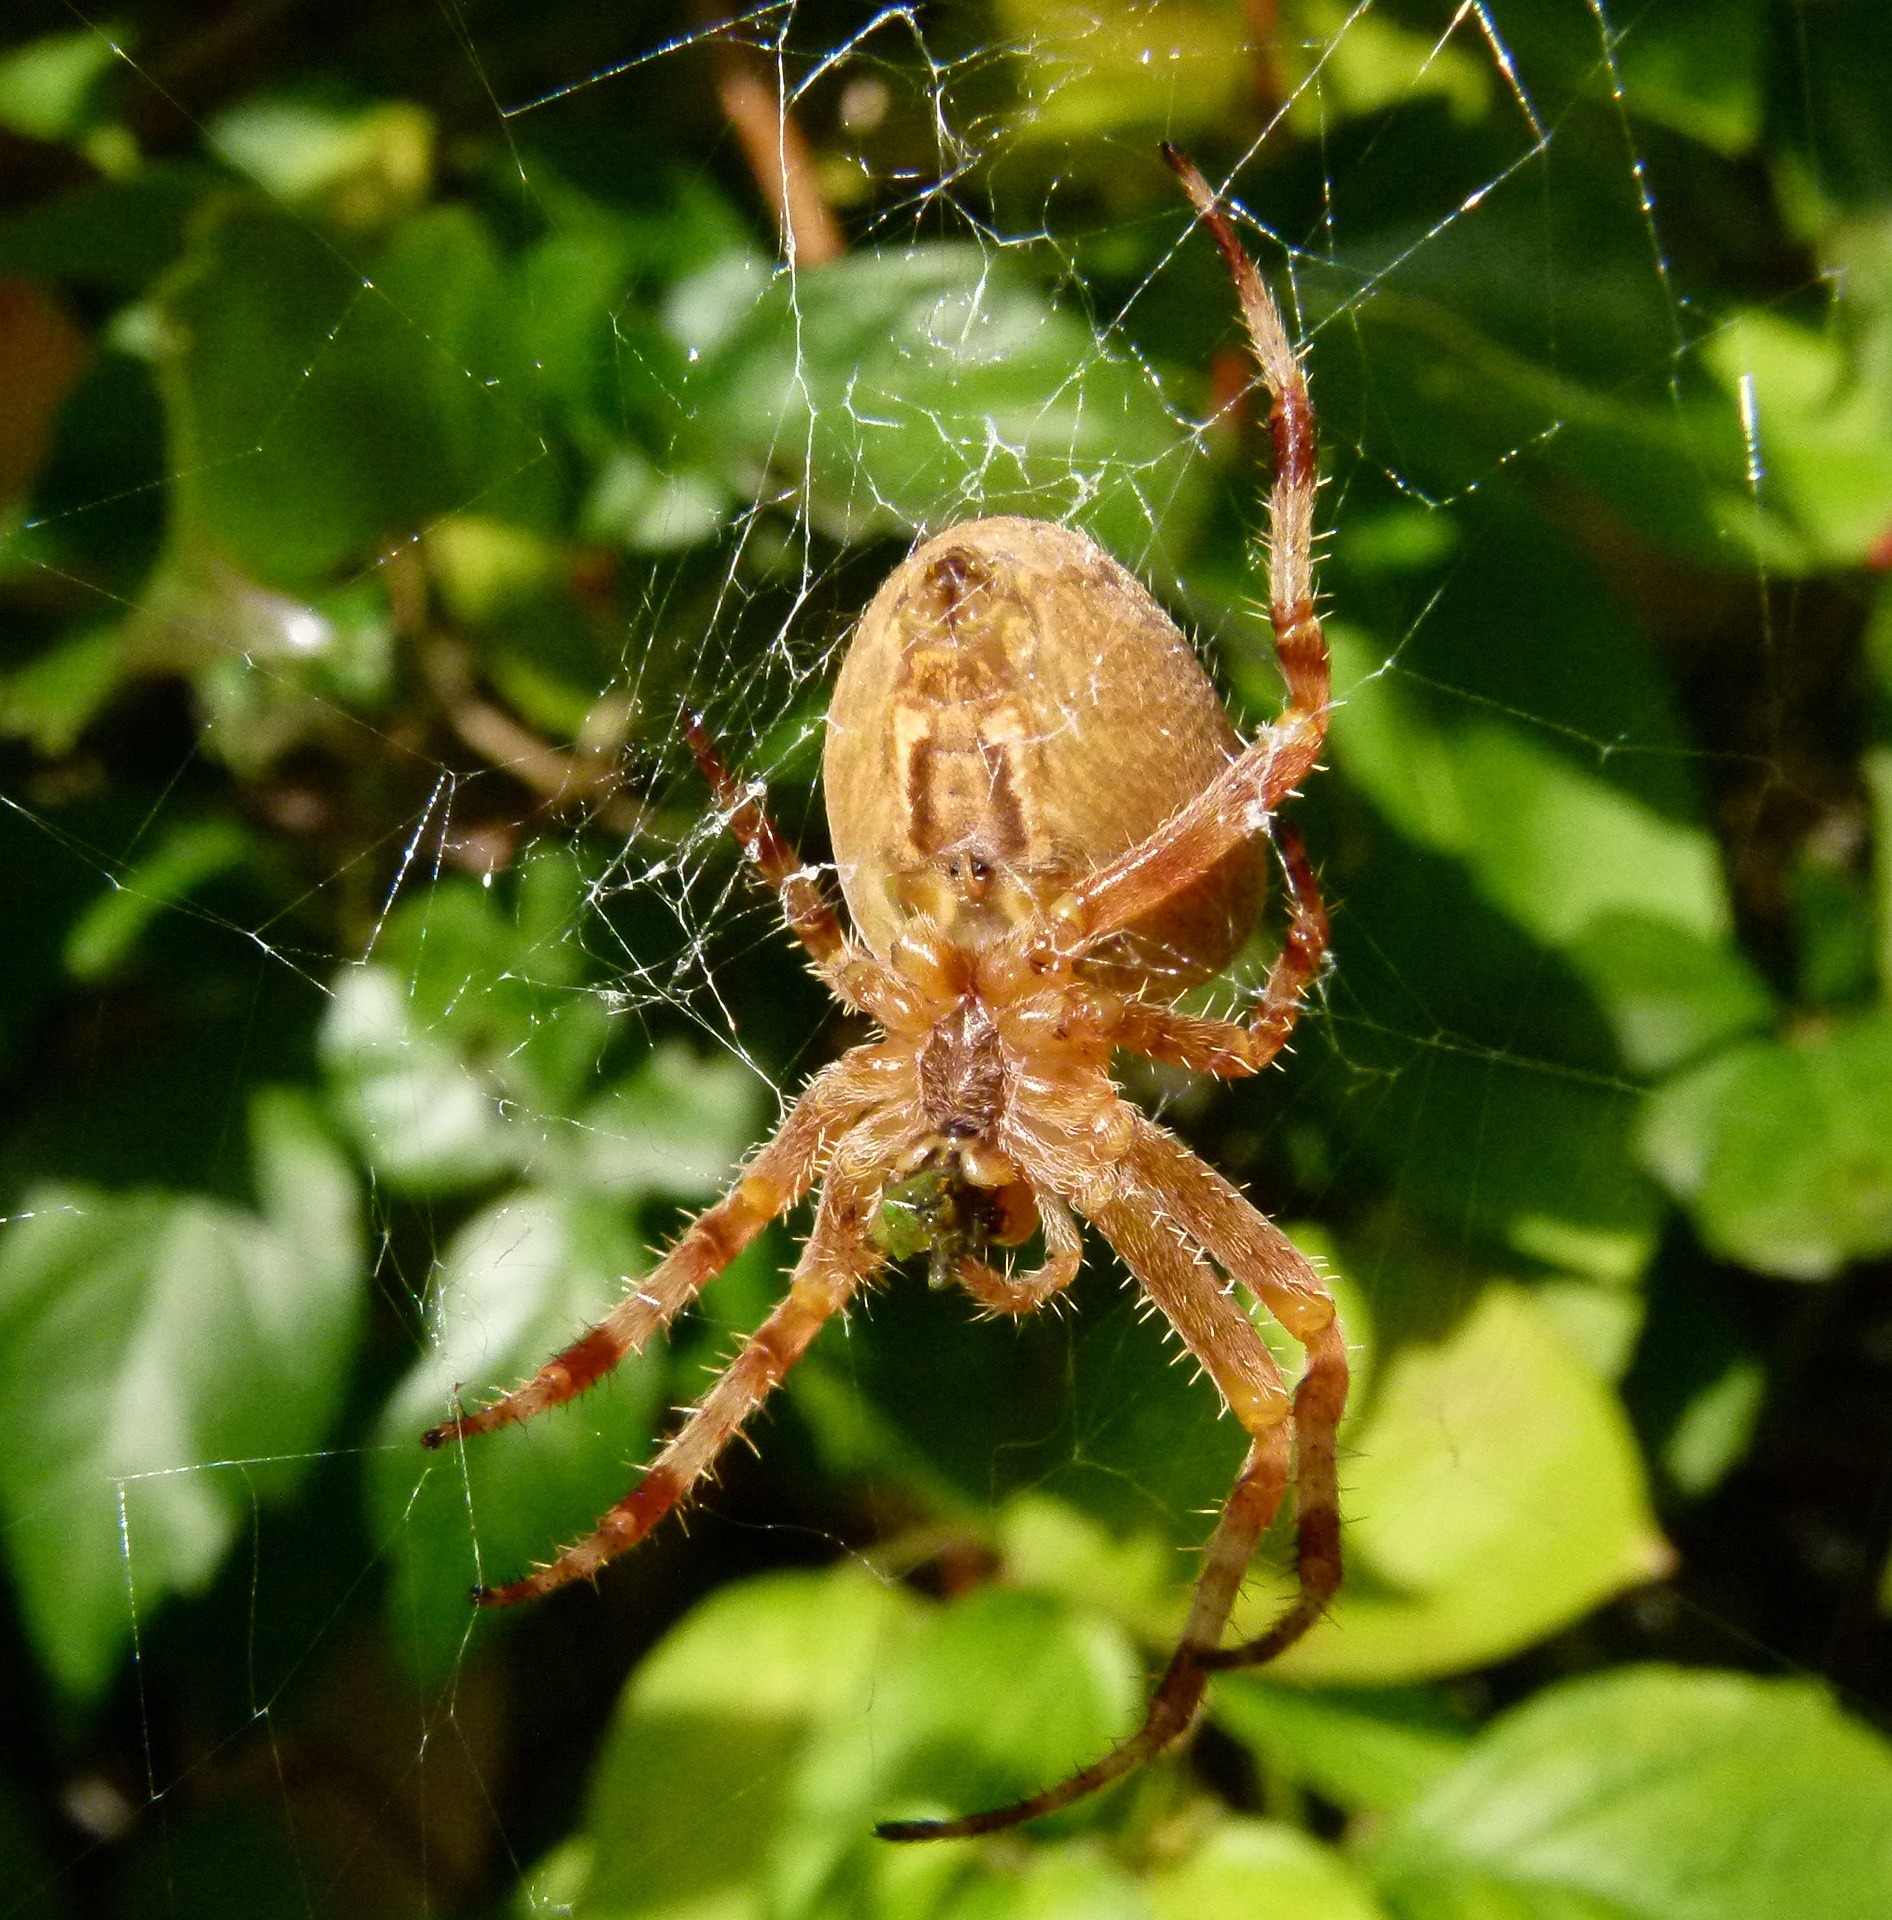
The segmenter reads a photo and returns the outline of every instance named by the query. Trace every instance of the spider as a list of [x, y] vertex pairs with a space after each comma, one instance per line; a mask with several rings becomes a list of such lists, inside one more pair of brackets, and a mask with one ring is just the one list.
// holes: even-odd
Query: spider
[[[1274, 815], [1318, 759], [1329, 709], [1329, 662], [1313, 602], [1314, 417], [1303, 372], [1272, 299], [1199, 171], [1167, 145], [1163, 151], [1227, 263], [1271, 406], [1270, 602], [1288, 704], [1276, 722], [1243, 748], [1188, 642], [1131, 574], [1078, 532], [1009, 516], [958, 524], [919, 545], [883, 585], [852, 636], [828, 713], [823, 786], [851, 936], [752, 788], [732, 778], [694, 715], [683, 725], [730, 829], [834, 995], [882, 1033], [819, 1072], [729, 1193], [693, 1222], [646, 1281], [518, 1390], [427, 1433], [430, 1448], [525, 1420], [582, 1392], [657, 1333], [772, 1220], [818, 1189], [813, 1224], [786, 1293], [639, 1480], [586, 1537], [514, 1583], [475, 1590], [480, 1605], [506, 1606], [594, 1575], [680, 1503], [815, 1338], [890, 1258], [925, 1250], [936, 1282], [956, 1279], [990, 1314], [1026, 1315], [1068, 1286], [1081, 1264], [1080, 1215], [1107, 1241], [1202, 1365], [1251, 1443], [1208, 1546], [1182, 1636], [1136, 1733], [1087, 1769], [1017, 1804], [956, 1819], [883, 1823], [882, 1837], [908, 1841], [992, 1832], [1054, 1811], [1126, 1774], [1189, 1730], [1213, 1671], [1270, 1660], [1315, 1622], [1342, 1577], [1334, 1444], [1348, 1385], [1346, 1350], [1331, 1298], [1305, 1257], [1225, 1179], [1118, 1094], [1108, 1072], [1115, 1049], [1229, 1078], [1260, 1072], [1286, 1044], [1325, 951], [1327, 919], [1301, 840]], [[1260, 839], [1273, 838], [1288, 885], [1288, 931], [1247, 1025], [1174, 1012], [1178, 990], [1221, 971], [1257, 914], [1264, 870]], [[1284, 1498], [1293, 1466], [1299, 1595], [1266, 1633], [1240, 1646], [1220, 1644], [1250, 1558]], [[1235, 1290], [1255, 1295], [1307, 1352], [1293, 1396]], [[1033, 1272], [987, 1260], [1037, 1231], [1046, 1257]]]

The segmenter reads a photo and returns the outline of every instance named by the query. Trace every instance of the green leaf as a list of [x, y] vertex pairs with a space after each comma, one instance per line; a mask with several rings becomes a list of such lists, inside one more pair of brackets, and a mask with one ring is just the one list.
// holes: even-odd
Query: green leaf
[[[1649, 1514], [1640, 1459], [1620, 1406], [1528, 1293], [1494, 1284], [1447, 1339], [1381, 1354], [1378, 1390], [1345, 1435], [1348, 1578], [1327, 1619], [1270, 1671], [1293, 1681], [1381, 1685], [1462, 1671], [1520, 1650], [1666, 1567], [1670, 1555]], [[1256, 1632], [1285, 1597], [1280, 1588], [1246, 1597], [1237, 1624]]]
[[1704, 826], [1667, 817], [1623, 785], [1581, 765], [1537, 731], [1475, 715], [1443, 724], [1387, 670], [1370, 668], [1364, 643], [1343, 628], [1331, 634], [1340, 690], [1332, 737], [1341, 763], [1400, 831], [1423, 846], [1465, 860], [1491, 902], [1546, 945], [1569, 948], [1600, 924], [1622, 917], [1656, 924], [1711, 942], [1725, 938], [1732, 926], [1715, 845]]
[[903, 1589], [846, 1568], [829, 1575], [777, 1574], [726, 1588], [694, 1611], [644, 1661], [627, 1687], [594, 1779], [585, 1825], [594, 1855], [587, 1889], [574, 1910], [581, 1915], [673, 1914], [686, 1910], [760, 1916], [761, 1882], [801, 1752], [815, 1726], [864, 1716], [874, 1707], [878, 1673], [922, 1619], [921, 1604]]
[[[633, 1206], [652, 1194], [706, 1201], [725, 1187], [754, 1123], [753, 1081], [737, 1062], [702, 1063], [681, 1046], [666, 1045], [593, 1106], [541, 1160], [546, 1184], [520, 1186], [475, 1215], [449, 1243], [432, 1283], [427, 1326], [429, 1348], [385, 1408], [372, 1480], [372, 1508], [393, 1543], [398, 1621], [410, 1655], [427, 1674], [443, 1672], [473, 1626], [466, 1590], [476, 1582], [511, 1576], [583, 1533], [627, 1490], [649, 1452], [670, 1369], [662, 1346], [628, 1358], [596, 1391], [531, 1423], [486, 1435], [447, 1456], [422, 1454], [419, 1436], [462, 1405], [511, 1388], [609, 1311], [649, 1265]], [[750, 1269], [775, 1257], [766, 1241], [715, 1282], [706, 1312], [741, 1290]], [[512, 1138], [503, 1119], [494, 1137], [503, 1151]], [[537, 1131], [522, 1124], [511, 1131], [536, 1141]], [[396, 1081], [418, 1099], [425, 1087]]]
[[0, 55], [0, 125], [39, 141], [71, 140], [82, 134], [96, 115], [95, 99], [104, 76], [118, 67], [122, 56], [113, 42], [116, 29], [89, 27], [39, 37]]
[[251, 1117], [260, 1214], [194, 1195], [105, 1193], [84, 1187], [40, 1188], [0, 1243], [0, 1413], [12, 1438], [0, 1461], [0, 1504], [29, 1632], [61, 1686], [84, 1698], [102, 1690], [135, 1625], [167, 1593], [205, 1587], [256, 1498], [280, 1498], [295, 1487], [334, 1415], [355, 1342], [362, 1302], [359, 1203], [352, 1177], [301, 1097], [281, 1090], [257, 1096]]
[[1400, 102], [1433, 99], [1447, 104], [1456, 122], [1473, 123], [1485, 117], [1495, 89], [1490, 71], [1462, 46], [1409, 28], [1374, 11], [1344, 5], [1344, 0], [1298, 0], [1289, 17], [1301, 24], [1301, 34], [1283, 34], [1281, 54], [1292, 88], [1288, 112], [1307, 137], [1320, 137], [1345, 118], [1379, 113]]
[[98, 181], [0, 219], [0, 272], [105, 290], [122, 298], [141, 290], [186, 247], [190, 218], [206, 194], [218, 188], [218, 175], [192, 162], [164, 161], [143, 164], [126, 177]]
[[838, 541], [859, 541], [980, 515], [1012, 512], [1076, 521], [1128, 562], [1144, 562], [1161, 541], [1163, 527], [1188, 525], [1197, 478], [1195, 452], [1140, 365], [1107, 352], [1085, 323], [1055, 307], [1019, 272], [974, 247], [928, 244], [897, 252], [849, 256], [817, 270], [773, 278], [750, 313], [716, 348], [693, 381], [712, 429], [736, 462], [731, 480], [752, 497], [794, 488], [814, 522]]
[[1814, 1028], [1801, 1038], [1740, 1044], [1663, 1087], [1653, 1098], [1641, 1132], [1647, 1163], [1689, 1209], [1704, 1242], [1714, 1252], [1764, 1272], [1807, 1280], [1829, 1278], [1850, 1262], [1892, 1248], [1892, 1013], [1878, 1012], [1850, 1022]]
[[238, 820], [214, 817], [170, 828], [161, 835], [152, 851], [127, 869], [104, 894], [95, 899], [69, 931], [65, 958], [70, 971], [81, 980], [96, 980], [116, 970], [128, 959], [151, 922], [206, 884], [248, 861], [256, 850], [251, 835]]
[[1763, 0], [1682, 0], [1638, 15], [1632, 30], [1621, 34], [1609, 83], [1619, 88], [1633, 111], [1662, 123], [1732, 158], [1749, 150], [1761, 134], [1766, 46]]
[[[1069, 1845], [1033, 1848], [1015, 1861], [982, 1863], [949, 1905], [952, 1920], [1151, 1920], [1152, 1910], [1125, 1869], [1093, 1846]], [[944, 1880], [956, 1862], [920, 1863], [924, 1879], [905, 1862], [876, 1861], [871, 1878], [878, 1896], [871, 1910], [897, 1920], [938, 1911], [937, 1903], [913, 1898], [913, 1883]]]
[[740, 1060], [728, 1057], [706, 1059], [674, 1040], [655, 1046], [633, 1072], [597, 1098], [583, 1114], [582, 1178], [599, 1191], [636, 1197], [649, 1193], [705, 1198], [718, 1194], [731, 1178], [737, 1157], [756, 1138], [761, 1105], [756, 1077]]
[[1227, 1674], [1215, 1680], [1211, 1707], [1216, 1723], [1255, 1749], [1270, 1765], [1342, 1807], [1376, 1813], [1396, 1812], [1416, 1801], [1463, 1757], [1468, 1735], [1434, 1695], [1418, 1691], [1386, 1692], [1289, 1687], [1253, 1675]]
[[125, 661], [121, 630], [116, 625], [75, 634], [0, 681], [0, 732], [29, 740], [42, 755], [54, 758], [65, 754], [122, 684]]
[[496, 490], [532, 472], [545, 458], [510, 340], [497, 254], [483, 228], [465, 208], [431, 211], [404, 225], [369, 276], [309, 228], [268, 206], [233, 193], [208, 210], [162, 296], [158, 332], [182, 545], [202, 545], [264, 584], [307, 585], [455, 508], [497, 502]]
[[1214, 1828], [1203, 1845], [1178, 1864], [1157, 1869], [1143, 1884], [1144, 1895], [1157, 1920], [1254, 1920], [1261, 1915], [1292, 1915], [1297, 1920], [1382, 1920], [1384, 1909], [1341, 1855], [1298, 1830], [1271, 1822], [1232, 1819]]
[[[892, 1652], [878, 1672], [871, 1712], [831, 1720], [814, 1738], [798, 1766], [782, 1838], [772, 1853], [770, 1884], [775, 1901], [788, 1911], [806, 1910], [879, 1845], [870, 1836], [875, 1820], [965, 1813], [1005, 1804], [1066, 1778], [1132, 1732], [1142, 1711], [1144, 1686], [1138, 1659], [1121, 1631], [1047, 1596], [988, 1586], [933, 1614]], [[1096, 1804], [1046, 1823], [1054, 1830], [1096, 1819]]]
[[1755, 421], [1766, 466], [1763, 500], [1780, 502], [1806, 539], [1812, 566], [1856, 565], [1870, 554], [1892, 524], [1892, 391], [1882, 371], [1883, 349], [1863, 358], [1853, 353], [1838, 327], [1818, 333], [1773, 312], [1739, 313], [1713, 335], [1703, 350], [1708, 363], [1730, 392], [1741, 394]]
[[1646, 1074], [1665, 1072], [1701, 1056], [1739, 1036], [1771, 1025], [1776, 1004], [1762, 979], [1729, 938], [1708, 938], [1669, 919], [1640, 912], [1606, 912], [1590, 923], [1570, 946], [1571, 957], [1605, 1002], [1622, 1055], [1631, 1067]]
[[426, 193], [432, 169], [433, 123], [427, 110], [408, 102], [384, 102], [362, 109], [337, 111], [293, 99], [243, 101], [220, 114], [208, 129], [210, 143], [223, 159], [261, 184], [277, 202], [331, 215], [341, 227], [369, 227], [408, 209]]
[[1409, 1896], [1432, 1883], [1467, 1881], [1526, 1896], [1530, 1913], [1556, 1911], [1538, 1904], [1538, 1895], [1574, 1897], [1641, 1920], [1878, 1920], [1892, 1881], [1892, 1750], [1808, 1684], [1644, 1666], [1556, 1686], [1495, 1723], [1456, 1771], [1390, 1825], [1368, 1857], [1376, 1878], [1404, 1913], [1438, 1910]]
[[401, 978], [392, 969], [368, 966], [338, 978], [320, 1036], [340, 1115], [377, 1176], [403, 1192], [437, 1193], [477, 1184], [518, 1163], [517, 1150], [503, 1113], [500, 1092], [443, 1039], [421, 1027]]
[[[479, 1184], [503, 1170], [531, 1168], [550, 1178], [582, 1179], [585, 1162], [610, 1150], [579, 1116], [595, 1084], [611, 1026], [603, 998], [583, 984], [590, 965], [575, 935], [586, 884], [576, 864], [558, 852], [540, 852], [526, 862], [510, 901], [473, 883], [440, 885], [413, 897], [392, 915], [377, 944], [375, 962], [340, 974], [320, 1040], [338, 1105], [376, 1173], [407, 1192], [444, 1192]], [[684, 1077], [728, 1108], [727, 1083], [701, 1071]]]
[[1002, 0], [995, 10], [1000, 32], [1017, 50], [1017, 79], [1025, 100], [1015, 130], [1021, 142], [1087, 145], [1114, 134], [1151, 141], [1160, 133], [1179, 141], [1203, 127], [1218, 124], [1247, 86], [1247, 53], [1240, 14], [1194, 0], [1159, 0], [1137, 8], [1102, 13], [1078, 0]]

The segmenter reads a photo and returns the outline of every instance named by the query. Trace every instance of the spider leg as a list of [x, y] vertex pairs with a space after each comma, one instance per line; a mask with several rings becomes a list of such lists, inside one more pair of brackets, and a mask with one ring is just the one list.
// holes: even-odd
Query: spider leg
[[1205, 1248], [1233, 1279], [1257, 1297], [1305, 1349], [1308, 1361], [1294, 1401], [1298, 1597], [1266, 1633], [1240, 1646], [1207, 1653], [1200, 1664], [1215, 1669], [1264, 1663], [1283, 1651], [1315, 1624], [1342, 1581], [1342, 1558], [1337, 1471], [1337, 1431], [1348, 1393], [1348, 1364], [1345, 1343], [1329, 1294], [1311, 1265], [1281, 1230], [1254, 1209], [1233, 1186], [1165, 1131], [1138, 1114], [1137, 1136], [1125, 1161], [1146, 1188], [1159, 1192], [1185, 1232]]
[[1060, 943], [1077, 952], [1152, 912], [1266, 825], [1277, 806], [1314, 767], [1324, 741], [1331, 698], [1329, 658], [1312, 597], [1313, 530], [1318, 484], [1314, 412], [1303, 369], [1270, 293], [1212, 192], [1194, 166], [1166, 144], [1163, 152], [1223, 255], [1235, 287], [1254, 356], [1269, 394], [1274, 473], [1269, 505], [1270, 617], [1289, 700], [1283, 713], [1194, 800], [1179, 810], [1154, 836], [1098, 869], [1052, 909]]
[[963, 1256], [955, 1263], [954, 1274], [992, 1313], [1021, 1317], [1038, 1309], [1076, 1278], [1082, 1259], [1082, 1239], [1067, 1209], [1052, 1195], [1041, 1192], [1038, 1197], [1038, 1211], [1045, 1237], [1047, 1258], [1041, 1268], [1017, 1278], [971, 1256]]
[[815, 874], [766, 811], [761, 783], [741, 784], [724, 763], [700, 715], [686, 709], [680, 718], [685, 737], [719, 807], [728, 815], [728, 828], [763, 882], [778, 894], [788, 926], [824, 971], [850, 956], [848, 939]]
[[1248, 1025], [1184, 1015], [1152, 1002], [1126, 1002], [1116, 1042], [1128, 1051], [1223, 1077], [1237, 1077], [1262, 1071], [1283, 1050], [1304, 1008], [1307, 990], [1319, 974], [1329, 932], [1326, 911], [1300, 835], [1292, 826], [1280, 825], [1275, 831], [1290, 896], [1290, 919], [1284, 942]]
[[1208, 1547], [1183, 1635], [1149, 1703], [1144, 1723], [1128, 1740], [1070, 1779], [1015, 1804], [958, 1819], [886, 1822], [875, 1829], [882, 1838], [905, 1841], [965, 1837], [998, 1831], [1050, 1814], [1121, 1779], [1185, 1735], [1195, 1717], [1208, 1682], [1208, 1664], [1234, 1606], [1247, 1565], [1281, 1502], [1289, 1475], [1289, 1399], [1274, 1362], [1253, 1323], [1161, 1212], [1164, 1192], [1133, 1177], [1099, 1184], [1105, 1191], [1081, 1196], [1079, 1203], [1212, 1377], [1253, 1441]]
[[871, 1212], [854, 1183], [831, 1179], [786, 1296], [759, 1327], [661, 1451], [636, 1487], [603, 1515], [592, 1534], [563, 1550], [553, 1562], [514, 1582], [475, 1590], [476, 1602], [485, 1607], [505, 1606], [543, 1595], [579, 1579], [594, 1577], [608, 1561], [635, 1545], [688, 1494], [751, 1415], [803, 1355], [822, 1327], [884, 1261], [865, 1234]]
[[830, 1141], [857, 1117], [867, 1101], [858, 1072], [845, 1059], [817, 1075], [769, 1143], [755, 1157], [730, 1193], [695, 1219], [657, 1267], [595, 1327], [539, 1369], [533, 1379], [485, 1407], [442, 1423], [423, 1436], [423, 1445], [431, 1449], [529, 1419], [582, 1393], [643, 1345], [751, 1242], [766, 1224], [805, 1196]]

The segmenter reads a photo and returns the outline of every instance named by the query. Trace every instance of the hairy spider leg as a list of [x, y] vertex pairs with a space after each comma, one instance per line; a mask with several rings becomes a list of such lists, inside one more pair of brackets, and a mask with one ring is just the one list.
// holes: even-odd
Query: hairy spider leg
[[1003, 1830], [1060, 1810], [1129, 1774], [1182, 1737], [1195, 1719], [1207, 1684], [1205, 1657], [1214, 1651], [1234, 1605], [1248, 1564], [1280, 1505], [1290, 1472], [1289, 1398], [1277, 1368], [1258, 1332], [1193, 1247], [1187, 1245], [1154, 1207], [1165, 1196], [1133, 1178], [1119, 1182], [1105, 1175], [1102, 1195], [1073, 1196], [1198, 1359], [1254, 1440], [1208, 1547], [1181, 1640], [1153, 1694], [1140, 1729], [1103, 1758], [1063, 1782], [1009, 1806], [955, 1819], [885, 1822], [875, 1829], [884, 1840], [911, 1841], [968, 1837]]
[[1310, 1264], [1283, 1231], [1252, 1207], [1234, 1187], [1164, 1130], [1138, 1114], [1136, 1136], [1124, 1163], [1136, 1181], [1161, 1196], [1185, 1231], [1280, 1322], [1308, 1355], [1294, 1401], [1297, 1598], [1264, 1634], [1242, 1645], [1205, 1654], [1200, 1664], [1212, 1669], [1264, 1663], [1286, 1649], [1316, 1623], [1342, 1581], [1342, 1555], [1337, 1468], [1337, 1434], [1348, 1391], [1349, 1373], [1345, 1343], [1329, 1292]]
[[685, 708], [680, 718], [685, 736], [720, 808], [728, 814], [728, 827], [759, 877], [779, 897], [787, 926], [814, 960], [816, 972], [843, 1003], [892, 1028], [913, 1012], [913, 996], [889, 970], [843, 928], [817, 877], [767, 812], [760, 784], [742, 785], [726, 767], [700, 716]]
[[423, 1436], [423, 1445], [431, 1449], [529, 1419], [582, 1393], [643, 1345], [750, 1244], [767, 1223], [797, 1203], [808, 1191], [830, 1142], [858, 1117], [869, 1099], [858, 1070], [845, 1060], [826, 1069], [812, 1081], [771, 1140], [753, 1159], [732, 1190], [692, 1222], [661, 1262], [599, 1324], [539, 1369], [531, 1380], [488, 1406], [440, 1424]]
[[873, 1195], [848, 1180], [831, 1177], [787, 1293], [687, 1417], [631, 1492], [607, 1511], [591, 1534], [561, 1551], [553, 1561], [511, 1584], [474, 1589], [480, 1606], [505, 1606], [544, 1595], [579, 1579], [593, 1577], [612, 1559], [634, 1546], [691, 1491], [758, 1407], [799, 1360], [825, 1324], [884, 1261], [866, 1237]]
[[1046, 1259], [1040, 1268], [1017, 1277], [972, 1256], [962, 1256], [955, 1264], [955, 1276], [992, 1313], [1019, 1317], [1037, 1310], [1075, 1279], [1082, 1262], [1082, 1238], [1067, 1209], [1051, 1194], [1039, 1192], [1036, 1209], [1045, 1237]]
[[1318, 485], [1314, 412], [1304, 373], [1272, 297], [1199, 171], [1166, 142], [1163, 150], [1228, 264], [1257, 363], [1270, 395], [1274, 474], [1269, 506], [1270, 615], [1288, 698], [1287, 708], [1197, 798], [1178, 810], [1158, 832], [1090, 875], [1051, 909], [1054, 941], [1074, 955], [1155, 910], [1268, 824], [1276, 808], [1315, 765], [1324, 741], [1331, 699], [1329, 658], [1312, 596], [1313, 518]]
[[680, 718], [685, 737], [718, 805], [728, 815], [727, 827], [762, 880], [779, 896], [787, 925], [823, 970], [848, 956], [849, 943], [837, 915], [822, 889], [815, 870], [806, 865], [767, 811], [760, 784], [741, 784], [722, 760], [701, 716], [686, 708]]
[[1290, 920], [1283, 944], [1248, 1025], [1181, 1014], [1159, 1004], [1140, 1001], [1126, 1002], [1116, 1041], [1125, 1049], [1149, 1058], [1224, 1077], [1238, 1077], [1262, 1071], [1283, 1050], [1304, 1010], [1306, 992], [1319, 974], [1329, 935], [1326, 911], [1298, 830], [1282, 824], [1275, 832], [1290, 895]]

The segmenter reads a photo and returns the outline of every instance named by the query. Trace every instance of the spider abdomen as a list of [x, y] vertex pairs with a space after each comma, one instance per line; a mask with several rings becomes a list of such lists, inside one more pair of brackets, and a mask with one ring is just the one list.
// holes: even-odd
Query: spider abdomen
[[[844, 662], [829, 712], [823, 774], [834, 850], [847, 903], [865, 943], [884, 958], [905, 924], [925, 919], [959, 947], [977, 950], [1029, 919], [1106, 861], [1147, 839], [1226, 767], [1241, 745], [1188, 641], [1137, 580], [1085, 535], [1052, 523], [1009, 517], [963, 523], [920, 545], [889, 578], [861, 620]], [[1086, 960], [1086, 972], [1117, 985], [1182, 985], [1220, 971], [1255, 922], [1264, 872], [1257, 848], [1246, 844]]]

